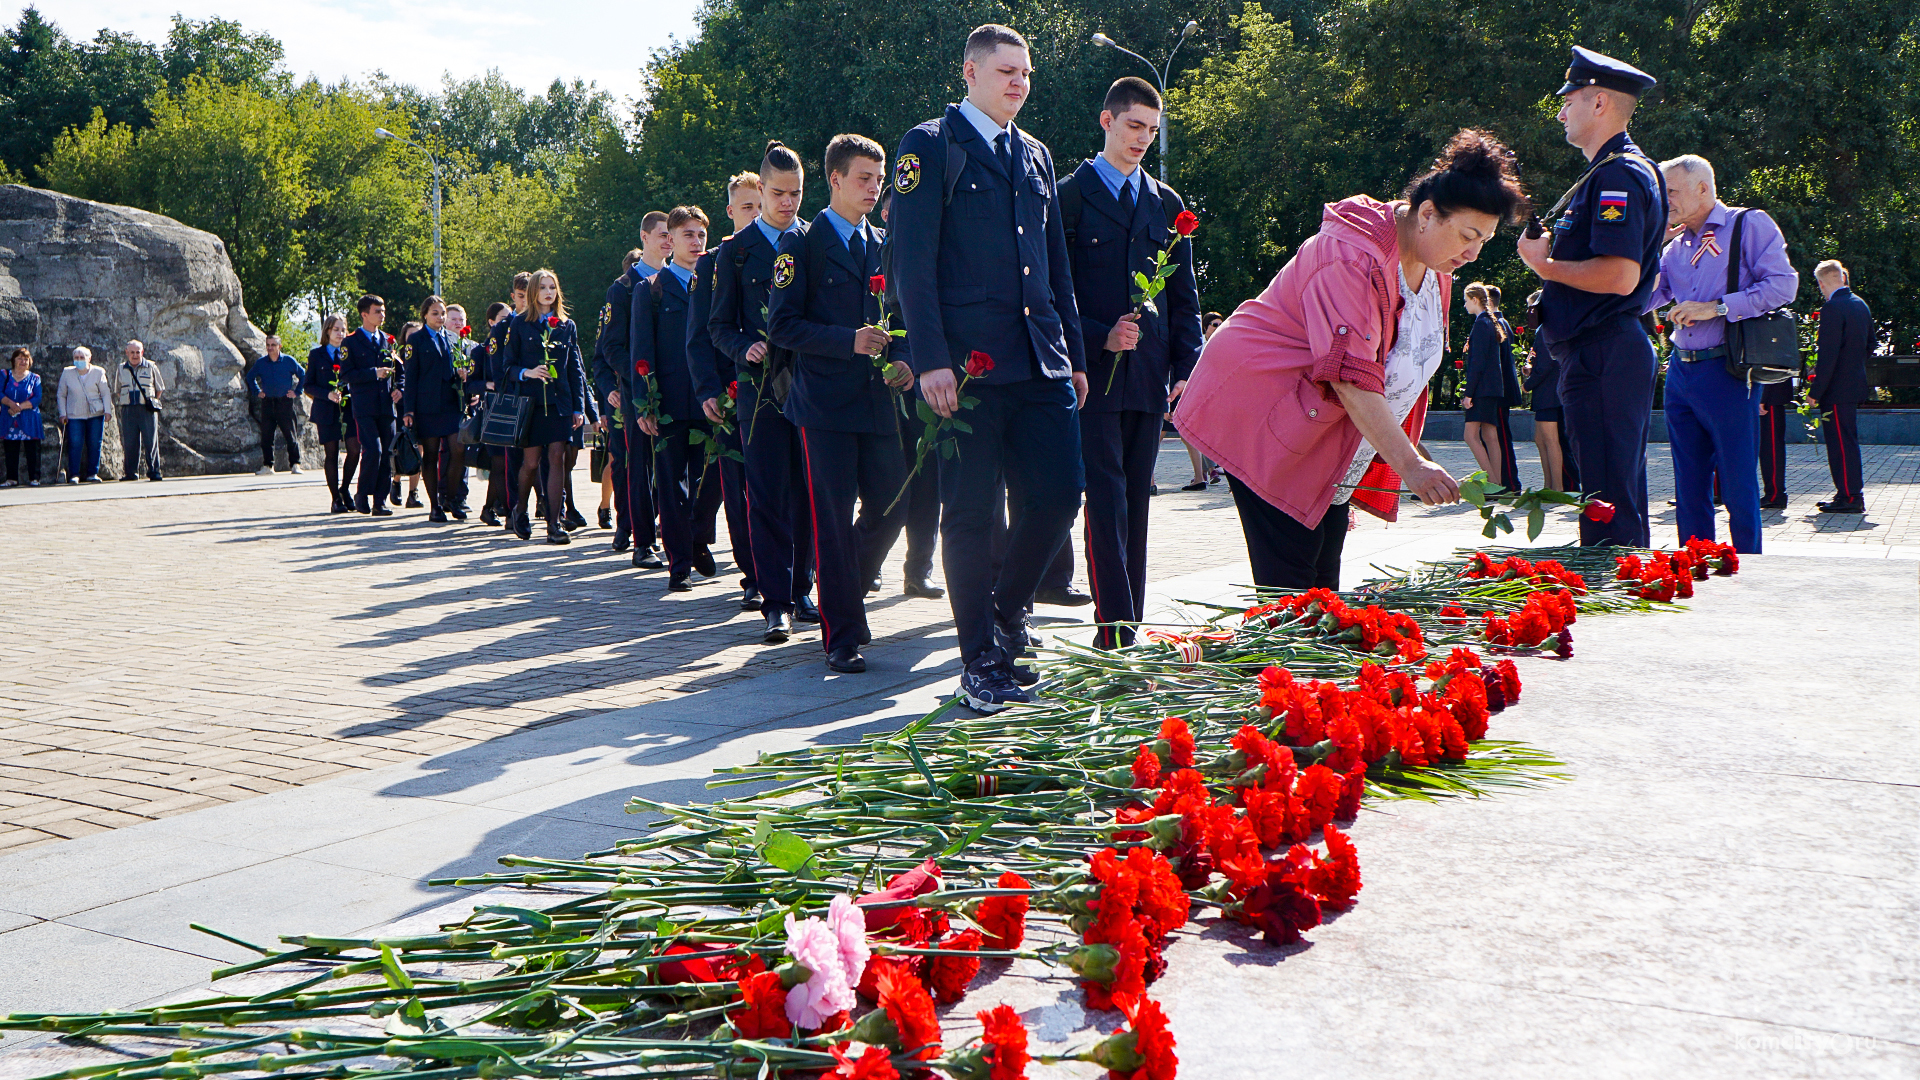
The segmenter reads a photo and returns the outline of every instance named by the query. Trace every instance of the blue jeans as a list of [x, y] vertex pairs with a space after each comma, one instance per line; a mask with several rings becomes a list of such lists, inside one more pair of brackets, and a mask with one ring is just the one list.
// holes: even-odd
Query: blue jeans
[[1676, 518], [1680, 543], [1693, 538], [1716, 540], [1716, 520], [1712, 501], [1714, 473], [1719, 473], [1721, 497], [1729, 513], [1731, 540], [1739, 553], [1761, 552], [1760, 498], [1757, 449], [1760, 388], [1728, 373], [1723, 358], [1688, 363], [1675, 359], [1667, 367], [1665, 414], [1675, 478]]
[[105, 416], [98, 417], [68, 419], [65, 423], [65, 434], [68, 476], [77, 479], [89, 479], [97, 476], [99, 468]]

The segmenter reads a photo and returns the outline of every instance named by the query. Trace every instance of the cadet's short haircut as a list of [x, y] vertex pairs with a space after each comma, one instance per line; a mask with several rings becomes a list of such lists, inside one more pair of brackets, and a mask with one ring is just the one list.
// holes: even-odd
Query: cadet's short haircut
[[527, 289], [531, 281], [532, 272], [526, 271], [522, 271], [515, 274], [511, 282], [511, 291], [523, 291]]
[[622, 267], [623, 272], [629, 269], [644, 257], [644, 250], [640, 248], [635, 248], [630, 250], [623, 256]]
[[827, 146], [824, 157], [824, 165], [828, 175], [844, 175], [850, 170], [852, 161], [856, 158], [866, 158], [882, 164], [886, 161], [884, 149], [874, 140], [860, 134], [844, 133], [835, 136]]
[[666, 223], [669, 214], [665, 211], [655, 210], [647, 213], [642, 219], [641, 230], [643, 234], [650, 234], [656, 227]]
[[361, 296], [356, 303], [358, 313], [365, 314], [372, 306], [379, 305], [384, 306], [384, 299], [377, 295], [369, 293]]
[[973, 30], [968, 37], [964, 55], [965, 60], [977, 62], [983, 61], [1003, 45], [1028, 51], [1029, 47], [1026, 39], [1010, 27], [999, 24], [985, 24]]
[[511, 310], [509, 305], [503, 302], [496, 301], [490, 304], [487, 310], [485, 318], [485, 322], [490, 325], [500, 314]]
[[794, 151], [778, 140], [770, 140], [767, 145], [759, 172], [763, 174], [770, 172], [793, 173], [798, 174], [802, 172], [802, 162]]
[[701, 208], [691, 205], [685, 205], [674, 208], [669, 215], [667, 224], [670, 231], [676, 231], [690, 221], [697, 221], [704, 227], [710, 227], [710, 220]]
[[1849, 276], [1849, 272], [1839, 260], [1830, 259], [1819, 262], [1814, 269], [1814, 273], [1817, 278], [1825, 278], [1838, 277], [1842, 280], [1846, 280]]
[[1502, 291], [1497, 285], [1488, 285], [1487, 290], [1492, 308], [1496, 311], [1500, 310], [1502, 301]]
[[1102, 106], [1102, 111], [1112, 113], [1115, 117], [1136, 106], [1145, 106], [1158, 111], [1163, 108], [1161, 96], [1153, 86], [1141, 78], [1129, 76], [1116, 80], [1108, 90]]
[[736, 190], [741, 187], [749, 187], [757, 192], [761, 185], [760, 176], [754, 171], [743, 171], [730, 177], [727, 182], [726, 187], [727, 198], [731, 201]]

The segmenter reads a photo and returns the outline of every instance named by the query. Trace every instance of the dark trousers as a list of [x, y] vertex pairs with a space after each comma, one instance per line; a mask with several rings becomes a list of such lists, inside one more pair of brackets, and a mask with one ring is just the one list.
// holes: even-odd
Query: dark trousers
[[1776, 383], [1768, 384], [1761, 389], [1761, 403], [1765, 410], [1760, 419], [1758, 452], [1762, 485], [1762, 502], [1773, 502], [1786, 498], [1786, 439], [1794, 387], [1790, 379]]
[[[733, 563], [740, 573], [742, 590], [755, 591], [759, 586], [755, 572], [750, 534], [745, 466], [743, 461], [722, 456], [702, 477], [703, 497], [697, 501], [703, 507], [711, 503], [704, 495], [704, 488], [718, 486], [721, 493], [720, 503], [724, 506]], [[702, 537], [710, 544], [717, 541], [715, 511], [708, 511], [697, 522]], [[736, 422], [734, 431], [719, 434], [722, 445], [735, 451], [742, 451], [742, 439]]]
[[[968, 392], [979, 398], [979, 405], [963, 415], [973, 432], [953, 434], [958, 454], [940, 464], [942, 506], [941, 539], [943, 564], [964, 664], [971, 663], [994, 646], [994, 619], [1012, 621], [1024, 611], [1063, 542], [1078, 510], [1086, 478], [1079, 454], [1079, 418], [1073, 386], [1064, 380], [1032, 379], [1016, 383], [976, 385]], [[1004, 560], [996, 574], [981, 553], [990, 551], [995, 502], [1003, 469], [1008, 489], [1016, 502]]]
[[[1079, 418], [1082, 454], [1086, 473], [1084, 540], [1096, 623], [1137, 623], [1144, 615], [1149, 508], [1161, 433], [1161, 414], [1130, 410], [1081, 414]], [[1102, 649], [1133, 642], [1133, 627], [1101, 626], [1095, 641]]]
[[[906, 482], [908, 490], [904, 500], [906, 549], [903, 564], [904, 577], [909, 580], [923, 580], [931, 574], [940, 520], [939, 466], [937, 457], [932, 457], [920, 471]], [[903, 468], [902, 475], [911, 468], [918, 438], [918, 425], [903, 425], [900, 434]]]
[[161, 475], [158, 441], [159, 414], [143, 404], [120, 407], [121, 438], [123, 453], [123, 477], [136, 477], [144, 471], [150, 479], [159, 479]]
[[1838, 500], [1842, 502], [1861, 502], [1864, 495], [1861, 454], [1857, 434], [1857, 403], [1830, 403], [1822, 406], [1822, 435], [1827, 447], [1829, 464]]
[[737, 423], [745, 437], [745, 469], [749, 531], [756, 583], [764, 598], [762, 611], [791, 611], [799, 597], [809, 594], [813, 587], [814, 551], [804, 454], [798, 430], [770, 399], [755, 413], [758, 394], [744, 381], [739, 389]]
[[298, 464], [300, 460], [300, 447], [295, 425], [294, 399], [283, 397], [271, 397], [258, 399], [258, 430], [264, 467], [272, 467], [274, 463], [274, 436], [276, 431], [282, 434], [288, 449], [289, 464]]
[[395, 442], [395, 418], [387, 412], [363, 412], [356, 409], [354, 418], [360, 444], [360, 465], [356, 493], [358, 497], [369, 498], [374, 505], [383, 505], [387, 499], [393, 482], [392, 453]]
[[[1004, 479], [995, 498], [995, 516], [992, 524], [991, 541], [992, 573], [997, 576], [1004, 562], [1010, 527], [1017, 527], [1017, 517], [1024, 497], [1011, 488]], [[1036, 589], [1064, 589], [1071, 585], [1074, 572], [1073, 546], [1069, 536], [1063, 538], [1059, 548], [1048, 562]], [[1026, 608], [1031, 611], [1031, 601]]]
[[1715, 540], [1714, 481], [1717, 468], [1720, 495], [1729, 512], [1731, 541], [1740, 553], [1760, 553], [1761, 545], [1757, 451], [1759, 389], [1728, 373], [1720, 358], [1689, 363], [1676, 359], [1668, 364], [1664, 409], [1675, 479], [1676, 520], [1680, 544], [1692, 539]]
[[105, 416], [77, 418], [67, 420], [65, 426], [65, 437], [67, 457], [67, 475], [72, 478], [84, 479], [97, 477], [99, 469]]
[[628, 485], [627, 440], [626, 430], [622, 422], [623, 414], [615, 411], [609, 422], [607, 432], [607, 462], [605, 467], [611, 471], [616, 538], [631, 537], [630, 505]]
[[40, 478], [40, 459], [42, 443], [39, 439], [25, 440], [9, 439], [0, 441], [4, 446], [5, 469], [7, 481], [19, 482], [20, 458], [24, 455], [26, 462], [27, 481], [36, 483]]
[[857, 648], [868, 635], [864, 598], [866, 583], [875, 576], [904, 523], [905, 503], [894, 505], [891, 513], [885, 512], [905, 482], [906, 470], [895, 433], [857, 433], [803, 427], [801, 436], [819, 581], [819, 604], [826, 652]]
[[1502, 482], [1505, 486], [1518, 490], [1522, 488], [1518, 475], [1517, 458], [1510, 426], [1510, 408], [1504, 407], [1497, 411], [1495, 424], [1500, 441]]
[[689, 438], [690, 425], [682, 421], [663, 429], [661, 435], [653, 439], [655, 458], [653, 501], [659, 515], [659, 536], [672, 576], [683, 577], [689, 573], [694, 555], [708, 547], [712, 539], [703, 537], [699, 522], [704, 518], [710, 520], [721, 499], [719, 484], [702, 485], [703, 456], [692, 449]]
[[1318, 525], [1310, 528], [1271, 504], [1231, 474], [1227, 477], [1241, 521], [1250, 559], [1254, 584], [1262, 588], [1301, 590], [1312, 588], [1338, 589], [1343, 547], [1350, 517], [1350, 503], [1332, 504]]
[[616, 532], [631, 535], [635, 548], [644, 551], [652, 549], [658, 540], [653, 488], [653, 472], [654, 440], [638, 427], [635, 415], [623, 405], [620, 414], [623, 419], [619, 448], [611, 458], [619, 463], [615, 475]]
[[1582, 487], [1616, 507], [1612, 521], [1603, 524], [1582, 515], [1580, 523], [1582, 545], [1610, 543], [1646, 547], [1650, 545], [1646, 455], [1656, 363], [1654, 347], [1635, 321], [1619, 332], [1556, 354], [1561, 363], [1560, 397], [1563, 404], [1569, 458], [1577, 462]]
[[487, 496], [487, 506], [511, 520], [512, 508], [519, 505], [513, 496], [513, 487], [516, 480], [520, 456], [517, 449], [493, 446], [484, 446], [482, 451], [489, 456]]

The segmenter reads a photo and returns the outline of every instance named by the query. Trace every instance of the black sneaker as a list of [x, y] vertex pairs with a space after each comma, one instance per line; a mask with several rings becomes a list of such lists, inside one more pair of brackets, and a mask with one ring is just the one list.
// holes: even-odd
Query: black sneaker
[[692, 554], [691, 559], [692, 568], [706, 578], [711, 578], [717, 575], [717, 565], [711, 552], [706, 546], [698, 546]]
[[603, 507], [598, 510], [598, 526], [603, 530], [612, 528], [612, 512], [611, 508]]
[[994, 623], [995, 642], [1012, 657], [1017, 658], [1032, 655], [1033, 649], [1041, 643], [1038, 635], [1032, 627], [1026, 614], [1022, 613], [1015, 621], [1009, 622], [996, 616]]
[[632, 564], [635, 568], [650, 569], [661, 569], [667, 565], [661, 560], [656, 552], [652, 548], [642, 549], [636, 547], [633, 553]]
[[962, 675], [958, 696], [967, 706], [983, 714], [997, 713], [1011, 705], [1032, 703], [1033, 697], [1014, 682], [1008, 667], [997, 655], [997, 651], [976, 659]]
[[670, 575], [668, 586], [670, 592], [686, 592], [691, 591], [693, 587], [686, 574]]

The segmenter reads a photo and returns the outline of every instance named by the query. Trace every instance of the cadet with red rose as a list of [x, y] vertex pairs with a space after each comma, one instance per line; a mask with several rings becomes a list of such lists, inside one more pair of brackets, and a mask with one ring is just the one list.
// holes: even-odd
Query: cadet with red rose
[[[726, 419], [737, 402], [737, 374], [731, 359], [718, 353], [708, 330], [714, 292], [716, 253], [709, 249], [696, 264], [686, 355], [696, 397], [721, 446], [737, 455], [743, 450], [738, 424]], [[717, 483], [721, 488], [733, 561], [741, 576], [742, 593], [739, 602], [742, 610], [759, 611], [762, 601], [753, 567], [745, 492], [744, 462], [724, 455], [713, 465], [711, 476], [703, 483]], [[760, 207], [760, 179], [755, 172], [741, 172], [727, 179], [727, 212], [734, 232], [723, 238], [723, 243], [754, 222]], [[717, 511], [697, 519], [698, 539], [710, 545], [717, 542]]]
[[374, 516], [392, 516], [385, 504], [393, 483], [391, 454], [395, 438], [396, 408], [402, 396], [403, 379], [392, 337], [380, 329], [385, 317], [383, 298], [369, 293], [356, 301], [363, 327], [346, 338], [342, 376], [350, 388], [351, 409], [361, 448], [360, 470], [355, 503], [356, 511]]
[[[1143, 617], [1149, 508], [1164, 414], [1184, 390], [1201, 347], [1200, 309], [1189, 235], [1198, 223], [1176, 191], [1147, 175], [1140, 162], [1158, 134], [1163, 108], [1159, 93], [1143, 79], [1118, 79], [1107, 93], [1099, 120], [1105, 133], [1102, 153], [1083, 162], [1059, 187], [1083, 343], [1098, 343], [1098, 355], [1088, 348], [1088, 396], [1079, 418], [1081, 451], [1086, 471], [1085, 542], [1096, 623], [1135, 623]], [[1156, 256], [1165, 250], [1175, 271], [1152, 304], [1135, 304], [1134, 273], [1156, 277]], [[1096, 641], [1103, 647], [1132, 643], [1132, 626], [1102, 627]]]

